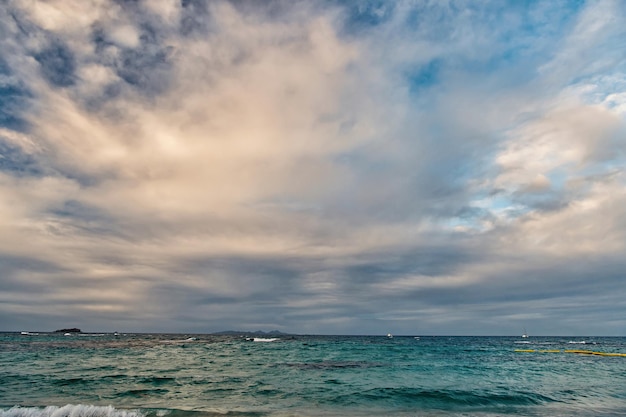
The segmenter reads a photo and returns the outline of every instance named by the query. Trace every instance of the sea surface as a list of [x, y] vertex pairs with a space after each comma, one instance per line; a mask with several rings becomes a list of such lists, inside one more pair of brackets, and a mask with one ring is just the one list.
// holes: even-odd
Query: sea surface
[[606, 356], [588, 353], [626, 353], [626, 338], [581, 337], [433, 337], [279, 336], [274, 340], [247, 341], [245, 335], [89, 334], [38, 334], [0, 333], [0, 417], [150, 417], [269, 416], [456, 416], [477, 417], [500, 416], [626, 416], [626, 356]]

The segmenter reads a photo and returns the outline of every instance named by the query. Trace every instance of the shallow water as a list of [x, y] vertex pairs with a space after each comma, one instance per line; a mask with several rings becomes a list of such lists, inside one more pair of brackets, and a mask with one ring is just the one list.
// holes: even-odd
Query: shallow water
[[43, 334], [26, 336], [0, 333], [0, 417], [101, 417], [195, 417], [216, 415], [255, 416], [379, 416], [626, 416], [626, 358], [569, 353], [565, 350], [626, 353], [626, 338], [590, 338], [532, 337], [528, 339], [502, 337], [395, 337], [283, 336], [272, 342], [250, 342], [239, 336], [185, 335], [75, 335]]

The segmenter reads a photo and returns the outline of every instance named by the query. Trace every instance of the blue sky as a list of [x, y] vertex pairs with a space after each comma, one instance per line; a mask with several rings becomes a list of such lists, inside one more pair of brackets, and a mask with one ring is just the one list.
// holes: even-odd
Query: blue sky
[[620, 1], [426, 1], [370, 2], [12, 1], [0, 9], [0, 330], [50, 330], [70, 326], [89, 331], [207, 332], [234, 329], [336, 334], [520, 334], [524, 328], [534, 335], [626, 335], [626, 154], [626, 4]]

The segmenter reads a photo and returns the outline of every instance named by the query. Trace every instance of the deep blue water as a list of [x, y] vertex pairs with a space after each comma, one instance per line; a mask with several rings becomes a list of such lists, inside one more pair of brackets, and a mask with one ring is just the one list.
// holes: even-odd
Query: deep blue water
[[78, 335], [42, 334], [26, 336], [0, 332], [0, 417], [198, 417], [218, 415], [247, 416], [620, 416], [626, 415], [626, 356], [604, 356], [564, 352], [574, 349], [610, 353], [626, 353], [626, 338], [510, 337], [428, 337], [282, 336], [273, 342], [250, 342], [239, 336], [185, 335]]

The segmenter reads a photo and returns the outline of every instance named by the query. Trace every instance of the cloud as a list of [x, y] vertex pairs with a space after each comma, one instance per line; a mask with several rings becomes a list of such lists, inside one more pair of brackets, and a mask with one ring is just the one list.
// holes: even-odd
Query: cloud
[[[575, 9], [556, 4], [501, 5], [495, 1], [458, 7], [426, 2], [402, 2], [388, 5], [323, 3], [167, 2], [14, 2], [0, 13], [1, 82], [19, 92], [20, 106], [9, 106], [2, 92], [0, 136], [0, 287], [0, 328], [18, 330], [13, 323], [41, 330], [72, 325], [95, 330], [170, 331], [216, 331], [231, 327], [316, 333], [502, 333], [533, 325], [545, 332], [560, 330], [541, 322], [566, 323], [573, 332], [585, 332], [613, 294], [625, 247], [624, 180], [623, 54], [616, 40], [623, 34], [624, 10], [619, 2], [591, 2]], [[614, 334], [620, 330], [619, 320], [593, 331]], [[522, 306], [533, 306], [533, 314], [520, 316]], [[569, 321], [577, 313], [581, 326]], [[575, 303], [585, 307], [572, 314]]]

